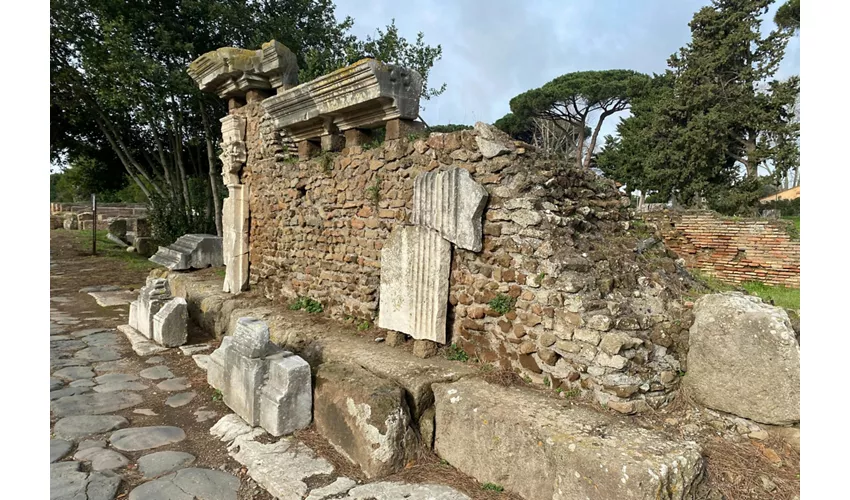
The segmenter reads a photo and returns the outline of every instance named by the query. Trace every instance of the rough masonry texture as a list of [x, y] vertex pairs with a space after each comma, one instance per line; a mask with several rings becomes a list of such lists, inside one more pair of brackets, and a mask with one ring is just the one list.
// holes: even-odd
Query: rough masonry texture
[[307, 427], [312, 420], [312, 388], [310, 367], [306, 361], [281, 349], [269, 341], [269, 328], [264, 322], [248, 317], [238, 319], [235, 334], [225, 338], [218, 349], [212, 353], [208, 367], [208, 383], [223, 393], [225, 404], [252, 426], [260, 426], [274, 436], [282, 436]]
[[[480, 251], [468, 250], [459, 238], [450, 254], [447, 300], [423, 304], [445, 312], [445, 331], [436, 323], [426, 337], [415, 328], [391, 327], [415, 335], [457, 344], [471, 358], [521, 372], [540, 385], [593, 392], [598, 401], [627, 414], [666, 404], [679, 382], [678, 371], [686, 369], [687, 335], [694, 317], [682, 298], [690, 279], [675, 262], [676, 256], [662, 245], [638, 252], [639, 235], [633, 231], [633, 210], [613, 182], [564, 162], [538, 155], [531, 146], [515, 142], [489, 124], [477, 123], [474, 129], [450, 133], [406, 134], [403, 113], [392, 119], [417, 82], [405, 82], [405, 73], [373, 61], [364, 61], [295, 88], [257, 86], [231, 98], [228, 116], [245, 122], [245, 133], [224, 141], [245, 144], [229, 173], [242, 188], [250, 227], [234, 233], [248, 239], [248, 287], [269, 299], [287, 303], [302, 295], [321, 302], [325, 312], [337, 318], [354, 317], [387, 326], [385, 310], [391, 303], [382, 286], [382, 251], [390, 244], [390, 236], [435, 222], [435, 210], [452, 210], [447, 196], [445, 205], [431, 203], [431, 216], [415, 217], [415, 180], [424, 174], [462, 180], [467, 176], [486, 191]], [[384, 125], [387, 139], [375, 148], [364, 143], [370, 128]], [[292, 153], [292, 139], [297, 139], [299, 154], [317, 150], [316, 139], [327, 152], [314, 160]], [[450, 246], [451, 231], [441, 222], [439, 237]], [[426, 263], [444, 273], [441, 260]], [[362, 114], [350, 103], [363, 101]], [[339, 87], [321, 89], [321, 81]]]
[[420, 226], [401, 226], [394, 229], [381, 253], [380, 311], [377, 326], [410, 334], [414, 338], [446, 343], [446, 313], [447, 309], [451, 258], [451, 244], [436, 231]]
[[453, 168], [447, 171], [422, 173], [415, 178], [413, 209], [412, 214], [413, 223], [434, 229], [447, 240], [462, 248], [476, 252], [480, 251], [482, 246], [482, 218], [488, 195], [485, 188], [473, 180], [466, 169]]
[[787, 314], [783, 309], [763, 303], [761, 299], [735, 292], [702, 296], [697, 300], [694, 309], [695, 320], [690, 332], [688, 362], [688, 372], [684, 382], [695, 399], [709, 407], [767, 424], [790, 425], [800, 421], [800, 347]]
[[710, 211], [686, 212], [648, 212], [643, 218], [657, 223], [666, 245], [687, 261], [689, 267], [699, 269], [727, 282], [738, 283], [749, 281], [758, 281], [766, 284], [796, 288], [800, 288], [800, 241], [790, 238], [784, 221], [760, 219], [735, 219], [721, 216]]

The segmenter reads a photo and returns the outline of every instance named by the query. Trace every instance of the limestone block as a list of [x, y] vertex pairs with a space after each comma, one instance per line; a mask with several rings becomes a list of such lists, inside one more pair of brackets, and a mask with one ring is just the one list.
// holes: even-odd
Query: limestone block
[[256, 426], [260, 424], [260, 390], [263, 383], [266, 368], [264, 360], [260, 358], [248, 358], [242, 355], [231, 345], [224, 353], [224, 386], [222, 390], [224, 403], [244, 419], [249, 424]]
[[458, 382], [434, 385], [436, 416], [435, 452], [456, 468], [483, 483], [495, 483], [527, 500], [588, 498], [606, 500], [663, 498], [681, 500], [693, 498], [703, 477], [704, 464], [699, 446], [695, 442], [676, 440], [583, 406], [562, 406], [555, 400], [529, 391], [490, 384], [480, 379], [467, 378]]
[[153, 340], [165, 347], [176, 347], [184, 344], [187, 339], [187, 323], [188, 317], [186, 300], [180, 297], [176, 297], [167, 302], [154, 316], [153, 321]]
[[134, 239], [133, 245], [136, 249], [137, 253], [144, 256], [149, 257], [153, 255], [156, 251], [158, 246], [155, 243], [154, 239], [151, 237], [143, 237], [137, 235]]
[[150, 281], [143, 287], [141, 288], [139, 298], [135, 302], [135, 308], [131, 302], [130, 326], [134, 328], [145, 337], [149, 339], [153, 338], [153, 325], [154, 317], [165, 304], [172, 298], [167, 280], [162, 278], [158, 278]]
[[800, 347], [787, 314], [783, 309], [763, 303], [758, 297], [747, 296], [737, 292], [706, 295], [697, 300], [693, 308], [694, 322], [690, 329], [687, 376], [682, 380], [696, 400], [709, 407], [763, 423], [777, 425], [787, 425], [800, 421]]
[[126, 240], [127, 233], [128, 229], [128, 223], [127, 219], [118, 218], [110, 221], [108, 225], [108, 233], [123, 241]]
[[261, 358], [267, 354], [270, 341], [270, 334], [268, 326], [264, 321], [247, 317], [242, 317], [237, 320], [236, 329], [232, 343], [232, 347], [243, 356], [250, 358]]
[[451, 244], [435, 231], [419, 226], [397, 226], [390, 235], [381, 252], [381, 273], [378, 327], [404, 332], [416, 339], [422, 339], [442, 343], [446, 343], [446, 314], [448, 298], [451, 252]]
[[75, 214], [71, 214], [63, 220], [63, 228], [66, 230], [78, 230], [78, 220]]
[[512, 140], [507, 134], [493, 126], [482, 122], [476, 122], [474, 129], [477, 133], [475, 139], [480, 151], [485, 158], [491, 158], [512, 152], [516, 150]]
[[316, 428], [341, 454], [360, 467], [368, 478], [384, 476], [403, 469], [408, 459], [413, 457], [418, 444], [415, 433], [410, 426], [411, 421], [403, 389], [394, 383], [376, 376], [354, 364], [325, 363], [319, 367], [316, 373], [315, 403], [315, 416]]
[[262, 45], [261, 49], [253, 50], [225, 47], [204, 54], [190, 64], [188, 70], [189, 74], [203, 92], [216, 92], [221, 98], [243, 97], [248, 90], [259, 89], [287, 88], [297, 83], [298, 66], [296, 56], [285, 46], [273, 40]]
[[219, 348], [210, 354], [207, 372], [207, 381], [212, 387], [221, 391], [225, 388], [225, 376], [224, 371], [225, 359], [225, 353], [231, 344], [233, 337], [229, 336], [223, 338]]
[[188, 234], [181, 237], [175, 242], [167, 247], [160, 246], [158, 252], [153, 256], [149, 260], [172, 270], [202, 269], [208, 267], [219, 267], [223, 265], [222, 238], [214, 235], [204, 234]]
[[342, 132], [356, 128], [369, 129], [379, 127], [389, 120], [398, 118], [412, 120], [418, 116], [422, 79], [418, 72], [390, 64], [385, 64], [373, 59], [363, 59], [355, 63], [264, 100], [262, 104], [277, 129], [283, 129], [296, 142], [320, 137], [333, 129]]
[[220, 119], [222, 126], [222, 153], [219, 157], [222, 161], [222, 174], [224, 179], [224, 183], [227, 187], [240, 184], [240, 173], [242, 168], [247, 160], [247, 147], [245, 140], [247, 124], [247, 118], [237, 115], [228, 115]]
[[223, 291], [236, 294], [246, 289], [248, 285], [249, 269], [249, 189], [247, 185], [228, 185], [229, 196], [224, 200], [222, 216], [223, 236], [222, 248], [224, 264], [226, 268], [223, 287]]
[[309, 426], [312, 419], [312, 386], [310, 365], [300, 357], [281, 353], [267, 359], [269, 363], [269, 377], [261, 392], [260, 426], [274, 436], [286, 435]]
[[414, 196], [412, 220], [416, 224], [424, 226], [438, 231], [442, 237], [462, 248], [477, 252], [482, 249], [482, 216], [489, 195], [485, 188], [473, 180], [466, 169], [454, 168], [446, 171], [422, 173], [416, 177], [414, 187]]

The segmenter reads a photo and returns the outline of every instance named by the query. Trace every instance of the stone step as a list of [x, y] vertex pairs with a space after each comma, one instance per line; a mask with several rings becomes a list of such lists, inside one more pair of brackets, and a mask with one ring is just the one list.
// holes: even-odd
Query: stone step
[[584, 499], [663, 498], [673, 500], [692, 498], [703, 477], [704, 464], [700, 448], [695, 442], [672, 440], [656, 432], [634, 426], [626, 420], [531, 390], [498, 386], [479, 379], [467, 378], [457, 382], [434, 384], [435, 409], [435, 452], [457, 469], [484, 483], [498, 484], [527, 500]]

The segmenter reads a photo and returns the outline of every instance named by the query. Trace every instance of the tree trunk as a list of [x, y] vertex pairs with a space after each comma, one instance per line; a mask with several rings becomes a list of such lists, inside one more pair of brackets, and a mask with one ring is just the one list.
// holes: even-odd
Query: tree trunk
[[750, 179], [758, 177], [758, 162], [755, 157], [756, 143], [755, 135], [753, 132], [749, 132], [745, 141], [745, 157], [746, 161], [743, 161], [746, 171], [746, 177]]
[[204, 128], [207, 153], [209, 164], [209, 168], [208, 172], [211, 191], [216, 229], [218, 236], [223, 236], [221, 204], [217, 187], [217, 176], [216, 174], [214, 149], [208, 120], [202, 103], [200, 107], [202, 120]]
[[[591, 140], [585, 155], [584, 163], [583, 165], [585, 169], [590, 168], [590, 163], [592, 156], [601, 127], [604, 120], [611, 113], [603, 112], [600, 116], [591, 138]], [[584, 127], [582, 127], [582, 132], [583, 134]]]
[[585, 120], [583, 119], [578, 125], [579, 129], [579, 133], [578, 137], [576, 155], [576, 165], [578, 169], [581, 169], [583, 165], [583, 149], [585, 137]]

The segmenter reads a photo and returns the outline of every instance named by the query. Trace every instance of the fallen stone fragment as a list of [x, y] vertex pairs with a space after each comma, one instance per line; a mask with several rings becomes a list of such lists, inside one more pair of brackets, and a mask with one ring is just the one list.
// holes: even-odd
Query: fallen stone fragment
[[361, 500], [394, 500], [398, 499], [413, 500], [471, 500], [468, 496], [448, 486], [435, 484], [408, 484], [396, 482], [378, 482], [358, 486], [350, 490], [346, 498]]
[[165, 403], [166, 405], [174, 408], [183, 406], [187, 404], [192, 401], [197, 394], [194, 392], [185, 392], [181, 393], [175, 394], [166, 399]]
[[248, 434], [257, 435], [262, 435], [266, 433], [260, 428], [254, 428], [246, 423], [242, 418], [235, 414], [228, 414], [223, 417], [214, 425], [210, 428], [210, 434], [219, 438], [221, 442], [232, 443], [237, 437]]
[[197, 422], [203, 422], [214, 418], [217, 416], [217, 412], [213, 411], [199, 409], [194, 412]]
[[140, 485], [130, 492], [128, 500], [236, 500], [240, 484], [239, 479], [228, 473], [213, 470], [197, 468], [186, 468]]
[[190, 345], [188, 346], [184, 345], [179, 347], [182, 353], [187, 356], [195, 354], [200, 352], [205, 351], [211, 348], [211, 346], [207, 344], [198, 344], [196, 345]]
[[63, 418], [56, 422], [54, 429], [54, 434], [59, 437], [71, 440], [96, 434], [99, 434], [127, 427], [129, 423], [126, 418], [114, 415], [77, 415]]
[[95, 471], [109, 470], [117, 468], [123, 467], [129, 464], [129, 460], [123, 455], [113, 450], [95, 447], [90, 447], [77, 452], [74, 456], [75, 460], [91, 462], [91, 469]]
[[174, 376], [172, 372], [165, 366], [161, 365], [145, 369], [140, 372], [140, 376], [144, 378], [153, 380], [162, 379], [173, 378]]
[[195, 354], [192, 357], [198, 367], [207, 372], [210, 359], [210, 355]]
[[64, 368], [63, 368], [54, 372], [52, 376], [65, 380], [71, 381], [79, 379], [84, 379], [93, 378], [95, 375], [91, 367], [87, 366], [79, 367], [73, 366]]
[[184, 431], [178, 427], [168, 426], [153, 426], [149, 427], [138, 427], [119, 430], [113, 433], [109, 438], [111, 446], [122, 451], [139, 451], [158, 447], [184, 440], [186, 436]]
[[214, 235], [204, 234], [186, 234], [177, 239], [174, 243], [167, 247], [160, 246], [156, 254], [151, 257], [150, 261], [173, 270], [202, 269], [208, 267], [218, 267], [223, 266], [222, 238]]
[[60, 418], [66, 416], [100, 414], [111, 413], [140, 404], [143, 400], [143, 397], [135, 393], [129, 392], [116, 392], [112, 393], [90, 393], [79, 395], [64, 397], [51, 402], [51, 410], [56, 417]]
[[141, 457], [137, 460], [140, 472], [147, 478], [153, 478], [186, 467], [195, 461], [195, 456], [188, 453], [176, 451], [161, 451], [145, 455]]
[[127, 290], [115, 290], [117, 291], [97, 292], [87, 292], [90, 296], [94, 297], [98, 305], [102, 307], [111, 307], [129, 304], [131, 301], [135, 300], [136, 296], [134, 292]]
[[322, 500], [340, 495], [346, 493], [357, 484], [356, 481], [346, 477], [339, 477], [332, 484], [312, 490], [306, 500]]
[[85, 287], [79, 290], [80, 293], [103, 292], [118, 291], [123, 289], [119, 286], [111, 285], [99, 285], [93, 286]]
[[488, 198], [488, 192], [482, 185], [473, 180], [468, 170], [455, 167], [449, 170], [422, 173], [415, 177], [412, 223], [438, 231], [441, 236], [461, 248], [477, 252], [482, 249], [482, 222], [484, 209]]
[[133, 413], [149, 416], [155, 416], [159, 415], [157, 413], [150, 409], [135, 409], [134, 408]]
[[185, 343], [188, 335], [187, 326], [188, 315], [186, 299], [179, 297], [175, 297], [170, 300], [153, 316], [152, 323], [152, 339], [159, 344], [165, 347], [176, 347]]
[[130, 381], [128, 382], [113, 382], [95, 386], [94, 389], [95, 392], [104, 393], [123, 391], [139, 391], [148, 389], [148, 386], [138, 381]]
[[73, 445], [71, 442], [61, 439], [50, 439], [50, 462], [52, 463], [64, 457], [71, 449]]
[[191, 387], [186, 377], [179, 377], [177, 378], [171, 378], [163, 381], [157, 384], [157, 387], [161, 390], [169, 392], [180, 391], [186, 390]]
[[109, 471], [87, 473], [80, 471], [80, 462], [73, 461], [51, 464], [50, 471], [50, 500], [113, 500], [121, 481], [121, 476]]
[[694, 322], [690, 329], [687, 376], [682, 381], [696, 400], [709, 407], [763, 423], [777, 425], [793, 424], [800, 420], [800, 347], [788, 316], [783, 309], [763, 303], [761, 299], [738, 292], [706, 295], [697, 300], [693, 308]]
[[127, 339], [131, 342], [131, 347], [136, 354], [140, 356], [148, 356], [166, 351], [168, 350], [168, 348], [158, 345], [145, 337], [134, 328], [129, 325], [119, 325], [117, 329], [126, 335]]

